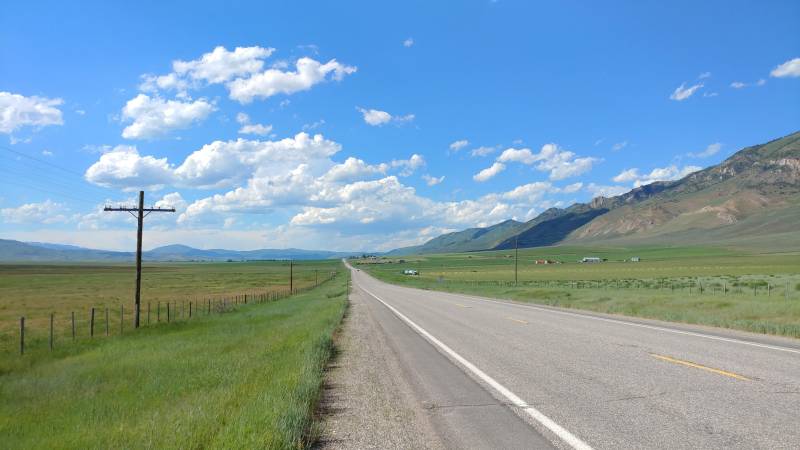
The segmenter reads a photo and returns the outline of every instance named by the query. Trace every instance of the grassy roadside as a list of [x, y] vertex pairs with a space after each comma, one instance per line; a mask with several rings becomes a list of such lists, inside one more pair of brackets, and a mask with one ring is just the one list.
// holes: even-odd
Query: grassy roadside
[[[388, 259], [380, 264], [361, 264], [356, 266], [386, 282], [417, 288], [455, 292], [532, 303], [668, 321], [711, 326], [800, 338], [800, 256], [793, 254], [752, 255], [715, 253], [702, 249], [670, 249], [660, 252], [644, 249], [609, 251], [549, 248], [520, 250], [519, 283], [513, 286], [513, 261], [506, 252], [435, 255]], [[599, 254], [610, 261], [599, 264], [577, 264], [575, 256]], [[539, 265], [532, 264], [538, 257], [565, 261], [561, 264]], [[641, 254], [645, 255], [642, 263], [626, 263], [619, 260]], [[419, 269], [420, 276], [403, 276], [403, 268]]]
[[331, 335], [340, 322], [346, 306], [344, 276], [309, 292], [273, 303], [245, 306], [236, 312], [189, 322], [156, 327], [116, 339], [63, 349], [23, 364], [0, 376], [0, 438], [5, 448], [111, 448], [124, 447], [175, 448], [300, 448], [309, 444], [312, 413], [319, 394], [323, 368], [331, 352]]

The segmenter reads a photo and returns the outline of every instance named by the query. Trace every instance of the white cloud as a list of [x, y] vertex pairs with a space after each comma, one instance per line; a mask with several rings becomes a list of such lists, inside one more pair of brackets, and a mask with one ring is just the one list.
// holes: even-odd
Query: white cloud
[[687, 99], [693, 95], [696, 91], [704, 86], [703, 83], [698, 83], [687, 88], [683, 82], [671, 95], [669, 99], [677, 101], [682, 101]]
[[325, 176], [326, 180], [336, 182], [353, 181], [366, 178], [366, 177], [385, 174], [389, 168], [389, 164], [384, 163], [376, 165], [369, 165], [360, 159], [352, 157], [348, 157], [345, 162], [334, 166], [329, 170]]
[[414, 45], [414, 39], [409, 37], [403, 41], [403, 46], [407, 48], [408, 48]]
[[770, 72], [770, 76], [779, 78], [788, 77], [800, 77], [800, 58], [794, 58], [783, 63], [776, 67]]
[[583, 183], [581, 182], [578, 182], [568, 185], [561, 189], [561, 192], [566, 193], [574, 193], [579, 191], [583, 188]]
[[37, 96], [26, 97], [22, 95], [8, 92], [0, 92], [0, 133], [9, 134], [23, 127], [28, 126], [39, 128], [46, 126], [63, 124], [62, 113], [58, 108], [63, 102], [60, 98], [51, 99]]
[[612, 179], [614, 182], [621, 183], [633, 182], [633, 186], [637, 187], [653, 183], [659, 181], [671, 181], [680, 179], [692, 173], [702, 169], [702, 167], [689, 165], [680, 168], [675, 165], [671, 165], [663, 168], [656, 168], [647, 174], [640, 174], [637, 168], [626, 169]]
[[425, 181], [428, 186], [434, 186], [439, 184], [443, 182], [445, 178], [445, 176], [444, 175], [439, 177], [432, 176], [428, 174], [424, 174], [421, 178]]
[[458, 140], [454, 142], [449, 145], [449, 148], [451, 152], [457, 152], [465, 147], [469, 145], [469, 141], [464, 139], [465, 140]]
[[757, 87], [758, 86], [764, 86], [766, 83], [766, 79], [762, 79], [764, 78], [760, 79], [755, 83]]
[[140, 156], [136, 147], [119, 145], [109, 152], [103, 154], [100, 159], [86, 170], [85, 177], [87, 181], [104, 187], [119, 188], [127, 191], [131, 191], [140, 189], [157, 190], [175, 182], [173, 169], [168, 163], [166, 158], [158, 159], [151, 156]]
[[586, 188], [587, 191], [591, 193], [592, 197], [612, 197], [623, 194], [629, 191], [631, 189], [629, 187], [621, 186], [617, 186], [599, 185], [594, 183], [590, 183]]
[[385, 111], [373, 109], [367, 109], [359, 107], [355, 108], [362, 113], [363, 118], [366, 123], [372, 126], [381, 126], [390, 122], [403, 123], [413, 121], [415, 117], [414, 114], [409, 114], [402, 116], [394, 116]]
[[395, 168], [401, 168], [400, 176], [410, 176], [415, 171], [419, 168], [425, 166], [425, 160], [421, 155], [417, 154], [413, 154], [409, 159], [405, 160], [393, 160], [390, 165]]
[[41, 153], [43, 156], [47, 156], [49, 157], [54, 155], [55, 154], [51, 151], [46, 149], [44, 151], [43, 149]]
[[263, 72], [254, 74], [248, 78], [237, 78], [227, 83], [231, 98], [244, 104], [249, 103], [256, 98], [267, 98], [279, 94], [291, 94], [309, 89], [313, 86], [329, 79], [340, 80], [345, 76], [356, 72], [356, 67], [341, 64], [334, 59], [323, 64], [313, 59], [306, 57], [302, 57], [295, 62], [296, 71], [283, 71], [279, 69], [270, 68]]
[[734, 88], [735, 89], [739, 89], [743, 88], [747, 86], [747, 84], [742, 82], [737, 81], [730, 83], [730, 87]]
[[698, 76], [698, 79], [703, 79], [710, 78], [712, 74], [710, 74], [712, 73], [707, 71], [702, 73]]
[[703, 95], [703, 97], [707, 98], [710, 97], [714, 97], [718, 96], [718, 93], [716, 92], [704, 92]]
[[235, 78], [260, 72], [264, 64], [263, 60], [271, 55], [276, 50], [272, 48], [265, 48], [257, 46], [249, 47], [236, 47], [232, 52], [219, 45], [212, 52], [204, 54], [200, 59], [189, 61], [175, 61], [172, 68], [176, 74], [209, 83], [223, 83]]
[[491, 166], [487, 168], [482, 170], [478, 173], [473, 176], [473, 179], [478, 182], [483, 182], [487, 181], [495, 176], [504, 170], [505, 170], [505, 165], [499, 162], [495, 162]]
[[237, 114], [236, 121], [243, 126], [238, 131], [239, 134], [253, 134], [263, 136], [270, 134], [273, 128], [272, 125], [254, 124], [250, 123], [250, 117], [245, 113], [241, 112]]
[[722, 149], [723, 144], [718, 142], [714, 143], [708, 145], [705, 150], [695, 153], [689, 153], [688, 156], [698, 158], [704, 158], [712, 156], [718, 153]]
[[547, 171], [551, 180], [559, 180], [583, 174], [591, 170], [593, 166], [599, 159], [591, 157], [585, 157], [577, 158], [575, 153], [565, 150], [560, 149], [556, 144], [544, 144], [539, 153], [534, 154], [529, 148], [518, 149], [510, 148], [505, 150], [497, 159], [498, 162], [516, 162], [528, 165], [537, 164], [536, 168], [541, 171]]
[[68, 220], [66, 213], [68, 211], [65, 205], [53, 202], [49, 199], [40, 203], [32, 203], [24, 204], [18, 207], [0, 209], [0, 215], [5, 223], [22, 224], [51, 224], [65, 222]]
[[324, 125], [327, 122], [323, 119], [310, 123], [302, 125], [302, 130], [305, 131], [310, 131], [318, 128]]
[[624, 148], [628, 145], [628, 142], [627, 141], [623, 141], [613, 144], [613, 145], [611, 149], [613, 151], [618, 151]]
[[497, 150], [497, 147], [481, 146], [471, 150], [470, 155], [473, 157], [482, 157], [487, 156], [493, 153]]
[[122, 137], [130, 139], [148, 139], [162, 136], [174, 130], [185, 129], [195, 123], [206, 119], [210, 113], [216, 109], [212, 104], [202, 99], [193, 101], [165, 100], [159, 97], [151, 97], [145, 94], [140, 94], [127, 102], [122, 111], [122, 117], [124, 121], [133, 121], [122, 131]]

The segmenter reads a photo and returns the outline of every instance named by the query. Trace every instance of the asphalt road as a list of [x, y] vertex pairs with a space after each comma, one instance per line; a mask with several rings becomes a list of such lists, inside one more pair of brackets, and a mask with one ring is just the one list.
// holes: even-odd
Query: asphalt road
[[353, 297], [357, 296], [383, 331], [387, 344], [397, 353], [405, 378], [411, 380], [418, 398], [429, 408], [431, 425], [441, 441], [430, 447], [465, 448], [584, 448], [608, 449], [629, 448], [737, 448], [800, 449], [800, 345], [799, 341], [707, 328], [606, 316], [402, 287], [383, 283], [358, 270], [353, 270]]

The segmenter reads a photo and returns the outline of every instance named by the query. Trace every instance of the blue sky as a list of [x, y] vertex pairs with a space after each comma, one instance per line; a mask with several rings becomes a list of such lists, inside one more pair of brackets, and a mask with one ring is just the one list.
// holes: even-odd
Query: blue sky
[[6, 2], [0, 26], [0, 237], [130, 250], [135, 238], [130, 217], [101, 211], [103, 204], [131, 202], [137, 189], [146, 189], [146, 202], [177, 207], [178, 213], [147, 217], [146, 248], [177, 242], [203, 248], [301, 247], [340, 250], [381, 250], [422, 242], [443, 232], [515, 218], [524, 221], [551, 207], [623, 192], [655, 180], [673, 179], [720, 161], [735, 151], [797, 131], [800, 120], [800, 4], [791, 1], [751, 2], [533, 2], [500, 0], [452, 2], [239, 2], [222, 8], [217, 2], [138, 2], [124, 6], [84, 1], [79, 9], [61, 2]]

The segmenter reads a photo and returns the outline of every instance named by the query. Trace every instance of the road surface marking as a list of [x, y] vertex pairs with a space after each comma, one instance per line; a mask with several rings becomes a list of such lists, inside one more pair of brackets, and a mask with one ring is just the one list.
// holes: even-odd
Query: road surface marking
[[514, 321], [519, 323], [526, 324], [526, 326], [529, 322], [522, 320], [511, 317], [506, 317], [506, 319]]
[[747, 381], [752, 381], [751, 379], [735, 373], [709, 367], [698, 364], [692, 362], [669, 357], [657, 354], [651, 353], [650, 355], [658, 359], [672, 363], [686, 366], [703, 370], [721, 375], [726, 376], [737, 379]]
[[495, 380], [476, 366], [436, 338], [379, 297], [360, 285], [362, 290], [380, 302], [419, 334], [452, 358], [503, 396], [512, 404], [522, 409], [531, 417], [549, 430], [574, 449], [579, 450], [593, 450], [590, 446], [533, 407], [529, 405], [521, 398]]
[[469, 306], [461, 304], [456, 303], [456, 307], [457, 306], [464, 308], [472, 308], [472, 306]]
[[526, 305], [501, 301], [465, 294], [456, 294], [440, 292], [439, 293], [452, 295], [458, 297], [470, 299], [474, 301], [481, 301], [528, 309], [533, 309], [556, 314], [571, 316], [587, 319], [607, 322], [659, 331], [685, 335], [726, 342], [752, 346], [762, 348], [793, 353], [800, 354], [800, 349], [796, 349], [774, 345], [757, 343], [733, 338], [729, 338], [705, 334], [697, 332], [686, 331], [651, 325], [644, 324], [617, 319], [594, 316], [588, 314], [563, 311], [531, 305]]

